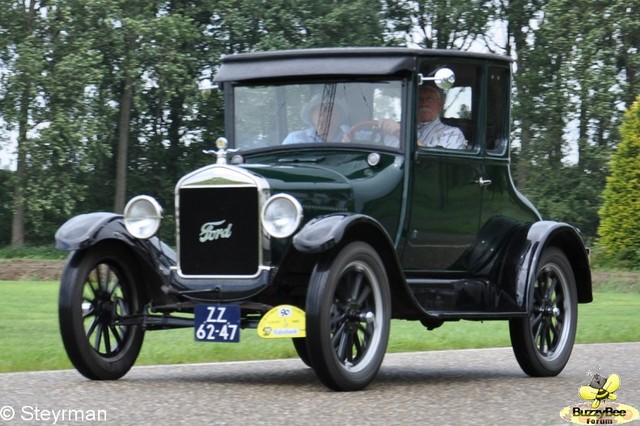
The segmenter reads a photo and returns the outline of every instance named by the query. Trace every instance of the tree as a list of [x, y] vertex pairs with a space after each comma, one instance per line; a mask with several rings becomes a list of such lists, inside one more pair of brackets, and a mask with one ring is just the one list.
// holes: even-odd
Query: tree
[[49, 243], [56, 228], [73, 214], [90, 194], [86, 178], [92, 171], [95, 158], [108, 152], [103, 142], [97, 137], [105, 127], [104, 118], [95, 112], [96, 103], [100, 101], [96, 89], [103, 77], [102, 56], [93, 46], [92, 38], [86, 37], [85, 31], [90, 24], [81, 13], [83, 4], [75, 1], [63, 1], [50, 4], [46, 12], [46, 22], [42, 29], [45, 33], [47, 52], [40, 101], [45, 107], [38, 116], [42, 128], [36, 136], [37, 147], [29, 153], [29, 173], [27, 191], [27, 202], [30, 236], [32, 242]]
[[603, 196], [604, 201], [599, 213], [601, 221], [598, 231], [600, 238], [598, 245], [603, 251], [606, 258], [624, 261], [627, 265], [636, 267], [640, 266], [640, 235], [638, 231], [640, 212], [640, 95], [626, 112], [620, 130], [622, 138], [610, 161], [610, 173], [606, 180], [606, 185]]
[[486, 44], [485, 36], [489, 34], [488, 30], [490, 21], [495, 12], [494, 1], [474, 0], [467, 2], [458, 2], [447, 0], [426, 0], [412, 1], [406, 0], [396, 1], [386, 0], [386, 14], [390, 21], [389, 25], [392, 32], [408, 41], [424, 48], [470, 50], [475, 43]]
[[117, 135], [117, 142], [115, 152], [115, 178], [114, 211], [120, 213], [124, 210], [127, 192], [127, 177], [129, 166], [130, 125], [134, 106], [134, 98], [136, 89], [141, 85], [145, 67], [143, 60], [145, 55], [144, 48], [154, 43], [154, 33], [161, 30], [157, 26], [156, 19], [160, 2], [128, 2], [115, 1], [111, 2], [96, 2], [96, 10], [101, 12], [100, 19], [96, 22], [108, 41], [104, 54], [112, 61], [112, 65], [117, 65], [114, 77], [116, 100], [118, 106]]
[[2, 49], [3, 65], [11, 68], [13, 72], [4, 76], [3, 87], [2, 108], [5, 119], [9, 124], [9, 129], [17, 129], [17, 167], [13, 184], [13, 207], [11, 235], [11, 246], [19, 246], [24, 244], [25, 238], [25, 190], [27, 174], [27, 155], [31, 150], [28, 130], [33, 123], [32, 118], [38, 83], [44, 66], [43, 41], [38, 30], [40, 18], [39, 11], [42, 5], [36, 0], [32, 0], [24, 5], [15, 4], [11, 1], [11, 5], [1, 4], [3, 10], [0, 27], [9, 29], [3, 34]]
[[[148, 192], [161, 200], [169, 220], [173, 214], [172, 187], [183, 173], [212, 161], [200, 152], [224, 133], [222, 94], [216, 91], [203, 97], [197, 83], [212, 77], [222, 55], [259, 50], [340, 46], [407, 45], [429, 48], [480, 49], [511, 55], [516, 59], [514, 79], [514, 140], [520, 144], [515, 169], [519, 186], [541, 210], [544, 216], [573, 223], [590, 236], [596, 233], [609, 153], [618, 144], [620, 119], [640, 88], [640, 10], [623, 0], [475, 0], [466, 3], [447, 0], [337, 0], [329, 2], [284, 0], [154, 0], [134, 3], [123, 0], [0, 0], [0, 123], [6, 127], [2, 140], [17, 139], [18, 170], [7, 175], [12, 191], [11, 209], [12, 237], [13, 244], [51, 241], [53, 231], [67, 218], [80, 212], [121, 209], [129, 195]], [[496, 28], [505, 28], [506, 38], [495, 32]]]
[[219, 92], [210, 93], [199, 91], [198, 80], [210, 77], [209, 67], [213, 61], [217, 62], [222, 54], [221, 42], [208, 34], [211, 13], [206, 4], [185, 0], [176, 0], [165, 5], [154, 24], [161, 32], [153, 34], [153, 45], [143, 44], [144, 60], [144, 81], [138, 88], [132, 113], [130, 133], [133, 142], [130, 147], [128, 193], [144, 193], [154, 195], [165, 208], [164, 217], [167, 222], [165, 239], [172, 242], [175, 235], [171, 230], [174, 217], [173, 189], [178, 179], [187, 172], [210, 162], [211, 158], [202, 154], [202, 149], [213, 147], [215, 139], [224, 134], [223, 111], [223, 102]]
[[4, 8], [13, 18], [6, 22], [12, 28], [2, 45], [3, 64], [9, 69], [2, 94], [3, 116], [11, 128], [17, 129], [17, 169], [14, 175], [14, 208], [12, 232], [12, 245], [21, 245], [28, 239], [33, 243], [49, 243], [56, 228], [74, 212], [86, 197], [87, 189], [85, 174], [89, 173], [96, 154], [104, 154], [95, 135], [101, 134], [103, 119], [95, 108], [95, 89], [101, 78], [101, 56], [91, 45], [91, 39], [86, 36], [86, 22], [77, 9], [83, 5], [74, 1], [58, 2], [33, 2], [25, 9], [16, 3]]
[[[576, 196], [581, 177], [565, 160], [573, 136], [569, 128], [574, 108], [574, 97], [571, 85], [575, 82], [573, 43], [578, 26], [572, 25], [573, 3], [567, 0], [551, 0], [543, 4], [528, 4], [525, 9], [529, 17], [526, 28], [518, 31], [514, 39], [525, 46], [513, 46], [518, 55], [518, 65], [516, 76], [515, 136], [520, 143], [521, 151], [516, 174], [519, 188], [534, 202], [545, 218], [569, 222], [583, 229], [586, 219], [575, 214], [576, 203], [582, 199], [582, 194]], [[537, 7], [541, 7], [536, 14], [530, 15]], [[523, 3], [515, 3], [521, 8]], [[522, 14], [517, 16], [522, 19]]]
[[604, 187], [608, 155], [619, 140], [617, 129], [621, 116], [620, 105], [635, 78], [635, 56], [626, 54], [638, 50], [637, 38], [627, 35], [630, 29], [637, 30], [637, 23], [625, 15], [634, 14], [625, 2], [593, 0], [572, 1], [562, 0], [504, 0], [501, 4], [501, 15], [508, 24], [508, 50], [517, 58], [517, 70], [515, 74], [514, 138], [521, 145], [515, 174], [520, 188], [540, 209], [544, 217], [569, 222], [579, 227], [588, 238], [596, 235], [601, 192]]
[[238, 53], [256, 50], [265, 50], [318, 47], [358, 46], [381, 46], [384, 42], [385, 28], [382, 20], [383, 2], [379, 0], [335, 0], [330, 2], [286, 0], [224, 0], [218, 2], [211, 16], [210, 32], [213, 37], [224, 45], [223, 49], [225, 53]]
[[93, 88], [100, 79], [100, 55], [89, 47], [87, 38], [77, 33], [84, 23], [71, 13], [76, 5], [69, 1], [60, 6], [54, 2], [41, 2], [31, 1], [25, 9], [18, 4], [4, 5], [3, 10], [7, 12], [5, 24], [11, 27], [1, 45], [3, 65], [9, 70], [5, 77], [1, 97], [3, 117], [10, 128], [17, 130], [17, 169], [13, 176], [14, 202], [11, 241], [14, 246], [24, 244], [27, 239], [36, 243], [49, 243], [54, 230], [75, 211], [86, 195], [87, 187], [83, 176], [93, 159], [90, 154], [96, 152], [95, 135], [100, 133], [100, 119], [94, 108]]
[[0, 169], [0, 201], [0, 226], [0, 246], [5, 246], [10, 244], [11, 227], [12, 207], [11, 202], [12, 198], [11, 176], [11, 172]]

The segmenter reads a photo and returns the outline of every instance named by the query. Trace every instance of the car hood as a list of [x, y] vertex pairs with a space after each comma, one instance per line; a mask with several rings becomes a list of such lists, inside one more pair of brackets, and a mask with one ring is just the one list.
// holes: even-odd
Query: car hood
[[266, 179], [269, 183], [271, 193], [286, 193], [296, 198], [302, 204], [306, 217], [310, 212], [312, 216], [336, 212], [354, 211], [353, 186], [348, 178], [339, 172], [326, 167], [305, 164], [267, 165], [254, 164], [244, 166], [245, 169]]
[[[264, 178], [269, 182], [271, 193], [286, 193], [295, 197], [302, 205], [305, 212], [305, 221], [319, 215], [346, 212], [360, 213], [373, 217], [382, 222], [392, 231], [396, 228], [402, 202], [404, 175], [404, 157], [400, 155], [382, 154], [374, 166], [366, 153], [345, 153], [333, 156], [325, 156], [323, 160], [312, 162], [287, 159], [275, 161], [270, 157], [267, 163], [251, 163], [241, 165], [244, 169]], [[311, 156], [304, 159], [323, 158]]]

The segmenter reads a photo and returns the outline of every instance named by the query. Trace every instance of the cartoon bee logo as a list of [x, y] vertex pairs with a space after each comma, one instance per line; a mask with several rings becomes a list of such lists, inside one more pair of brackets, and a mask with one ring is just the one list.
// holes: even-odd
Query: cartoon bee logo
[[604, 377], [596, 373], [588, 386], [580, 386], [579, 393], [582, 398], [588, 401], [593, 400], [591, 407], [594, 408], [598, 408], [601, 402], [608, 399], [611, 400], [617, 400], [617, 395], [613, 392], [617, 391], [620, 386], [620, 377], [616, 374], [612, 374], [608, 377]]

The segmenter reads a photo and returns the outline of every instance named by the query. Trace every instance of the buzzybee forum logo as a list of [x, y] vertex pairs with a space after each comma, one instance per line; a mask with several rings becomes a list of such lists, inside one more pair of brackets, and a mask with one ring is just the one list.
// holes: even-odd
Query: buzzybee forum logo
[[635, 407], [617, 402], [618, 398], [617, 392], [621, 385], [621, 379], [617, 374], [612, 373], [607, 376], [600, 374], [599, 367], [597, 373], [588, 372], [587, 375], [591, 377], [589, 384], [580, 386], [578, 390], [579, 395], [585, 402], [563, 408], [560, 412], [560, 417], [572, 423], [586, 425], [604, 425], [623, 424], [640, 418], [640, 413]]

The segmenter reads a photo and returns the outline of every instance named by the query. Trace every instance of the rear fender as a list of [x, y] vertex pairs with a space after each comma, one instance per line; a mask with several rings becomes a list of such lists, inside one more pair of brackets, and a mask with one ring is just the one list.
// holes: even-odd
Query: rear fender
[[529, 305], [528, 294], [528, 289], [535, 284], [537, 270], [539, 266], [540, 257], [546, 248], [551, 246], [559, 248], [567, 257], [571, 265], [574, 274], [579, 304], [592, 302], [592, 284], [589, 257], [581, 236], [575, 228], [567, 224], [553, 221], [541, 221], [535, 223], [529, 228], [524, 241], [516, 242], [516, 246], [520, 247], [520, 251], [512, 252], [509, 255], [514, 262], [508, 262], [504, 263], [511, 266], [512, 270], [503, 275], [503, 280], [515, 276], [515, 294], [518, 305], [526, 311]]

